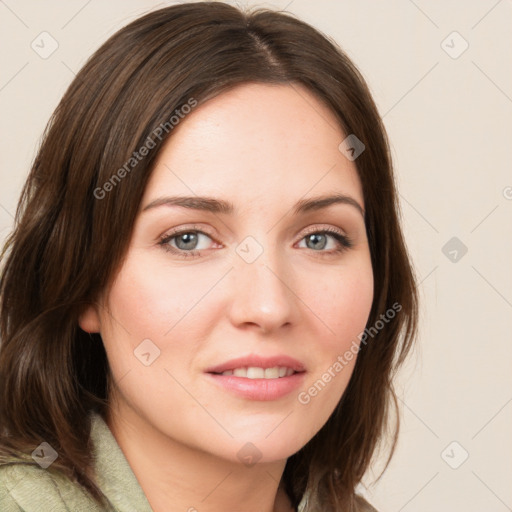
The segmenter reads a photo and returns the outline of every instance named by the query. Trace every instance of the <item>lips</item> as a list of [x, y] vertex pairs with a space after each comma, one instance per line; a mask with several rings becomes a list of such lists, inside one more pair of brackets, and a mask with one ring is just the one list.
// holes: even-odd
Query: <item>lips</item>
[[[281, 369], [285, 367], [286, 371], [285, 375], [290, 374], [289, 370], [293, 370], [293, 373], [305, 372], [305, 366], [299, 361], [291, 357], [285, 355], [281, 355], [270, 357], [264, 357], [256, 355], [251, 355], [244, 357], [236, 358], [206, 369], [206, 373], [221, 374], [232, 371], [236, 375], [236, 371], [240, 377], [244, 376], [240, 370], [254, 369], [271, 370], [276, 368]], [[249, 378], [258, 378], [256, 375], [261, 375], [261, 372], [257, 370], [249, 370], [250, 376], [244, 375]], [[264, 374], [260, 378], [265, 378]], [[270, 374], [268, 378], [272, 378]]]
[[221, 375], [228, 376], [233, 375], [237, 377], [241, 377], [251, 379], [272, 379], [281, 378], [292, 375], [296, 372], [291, 368], [284, 366], [275, 366], [277, 367], [266, 368], [266, 369], [259, 367], [247, 367], [237, 368], [233, 370], [228, 370], [221, 373]]
[[303, 385], [306, 373], [305, 367], [300, 361], [285, 355], [266, 357], [251, 355], [251, 356], [234, 359], [207, 369], [206, 374], [211, 381], [221, 389], [233, 395], [246, 400], [259, 401], [273, 401], [288, 397], [295, 391]]

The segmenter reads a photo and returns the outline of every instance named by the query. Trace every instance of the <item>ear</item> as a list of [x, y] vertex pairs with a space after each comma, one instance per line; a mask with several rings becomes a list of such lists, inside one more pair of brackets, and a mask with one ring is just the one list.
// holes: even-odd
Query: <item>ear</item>
[[96, 304], [91, 304], [86, 307], [79, 316], [78, 323], [81, 329], [89, 333], [99, 333], [101, 329], [101, 323]]

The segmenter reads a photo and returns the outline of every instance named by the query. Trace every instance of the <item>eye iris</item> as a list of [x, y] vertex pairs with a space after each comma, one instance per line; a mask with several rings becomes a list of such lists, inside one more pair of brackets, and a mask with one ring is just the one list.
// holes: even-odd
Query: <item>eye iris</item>
[[[308, 247], [311, 248], [318, 248], [322, 249], [325, 248], [327, 242], [326, 239], [326, 235], [324, 234], [312, 234], [307, 237], [307, 243], [309, 242], [313, 242], [313, 247], [309, 247], [309, 244]], [[319, 238], [320, 240], [323, 236], [323, 243], [318, 244]]]
[[[198, 235], [195, 233], [183, 233], [176, 238], [176, 244], [179, 249], [193, 249], [198, 240]], [[184, 241], [184, 244], [180, 244], [181, 241]]]

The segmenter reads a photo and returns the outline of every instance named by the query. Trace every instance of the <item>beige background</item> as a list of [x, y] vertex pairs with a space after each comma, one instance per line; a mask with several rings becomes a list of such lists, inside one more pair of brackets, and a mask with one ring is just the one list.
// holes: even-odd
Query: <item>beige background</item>
[[[512, 43], [512, 2], [508, 0], [429, 2], [425, 0], [359, 1], [276, 0], [272, 3], [238, 2], [287, 9], [334, 38], [354, 60], [367, 79], [388, 129], [398, 176], [406, 236], [421, 284], [422, 316], [419, 349], [399, 377], [398, 387], [402, 408], [402, 432], [397, 452], [385, 476], [364, 492], [380, 512], [429, 512], [434, 511], [497, 512], [512, 510], [512, 339], [512, 177], [511, 166], [512, 118], [512, 68], [510, 58]], [[2, 49], [0, 60], [0, 240], [11, 230], [17, 199], [45, 125], [74, 74], [89, 55], [112, 33], [141, 14], [167, 4], [148, 0], [109, 1], [0, 0], [0, 34]], [[39, 34], [46, 31], [58, 42], [58, 49], [44, 60], [31, 47], [32, 40], [50, 50], [52, 40]], [[452, 237], [458, 237], [454, 244], [442, 249]], [[462, 256], [461, 243], [468, 249]]]

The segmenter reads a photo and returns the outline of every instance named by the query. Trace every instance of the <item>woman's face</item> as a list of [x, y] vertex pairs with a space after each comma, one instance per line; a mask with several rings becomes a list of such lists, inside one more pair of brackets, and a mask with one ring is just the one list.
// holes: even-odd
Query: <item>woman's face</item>
[[[356, 358], [345, 357], [345, 352], [357, 353], [358, 335], [364, 330], [373, 300], [373, 276], [363, 214], [363, 194], [355, 165], [337, 148], [345, 138], [333, 114], [305, 89], [299, 86], [247, 84], [229, 91], [195, 109], [179, 123], [160, 154], [142, 200], [127, 254], [108, 296], [83, 314], [79, 323], [84, 330], [101, 332], [115, 384], [112, 404], [116, 414], [163, 438], [233, 461], [272, 461], [285, 459], [305, 445], [325, 423], [346, 389]], [[317, 201], [337, 195], [340, 201]]]

